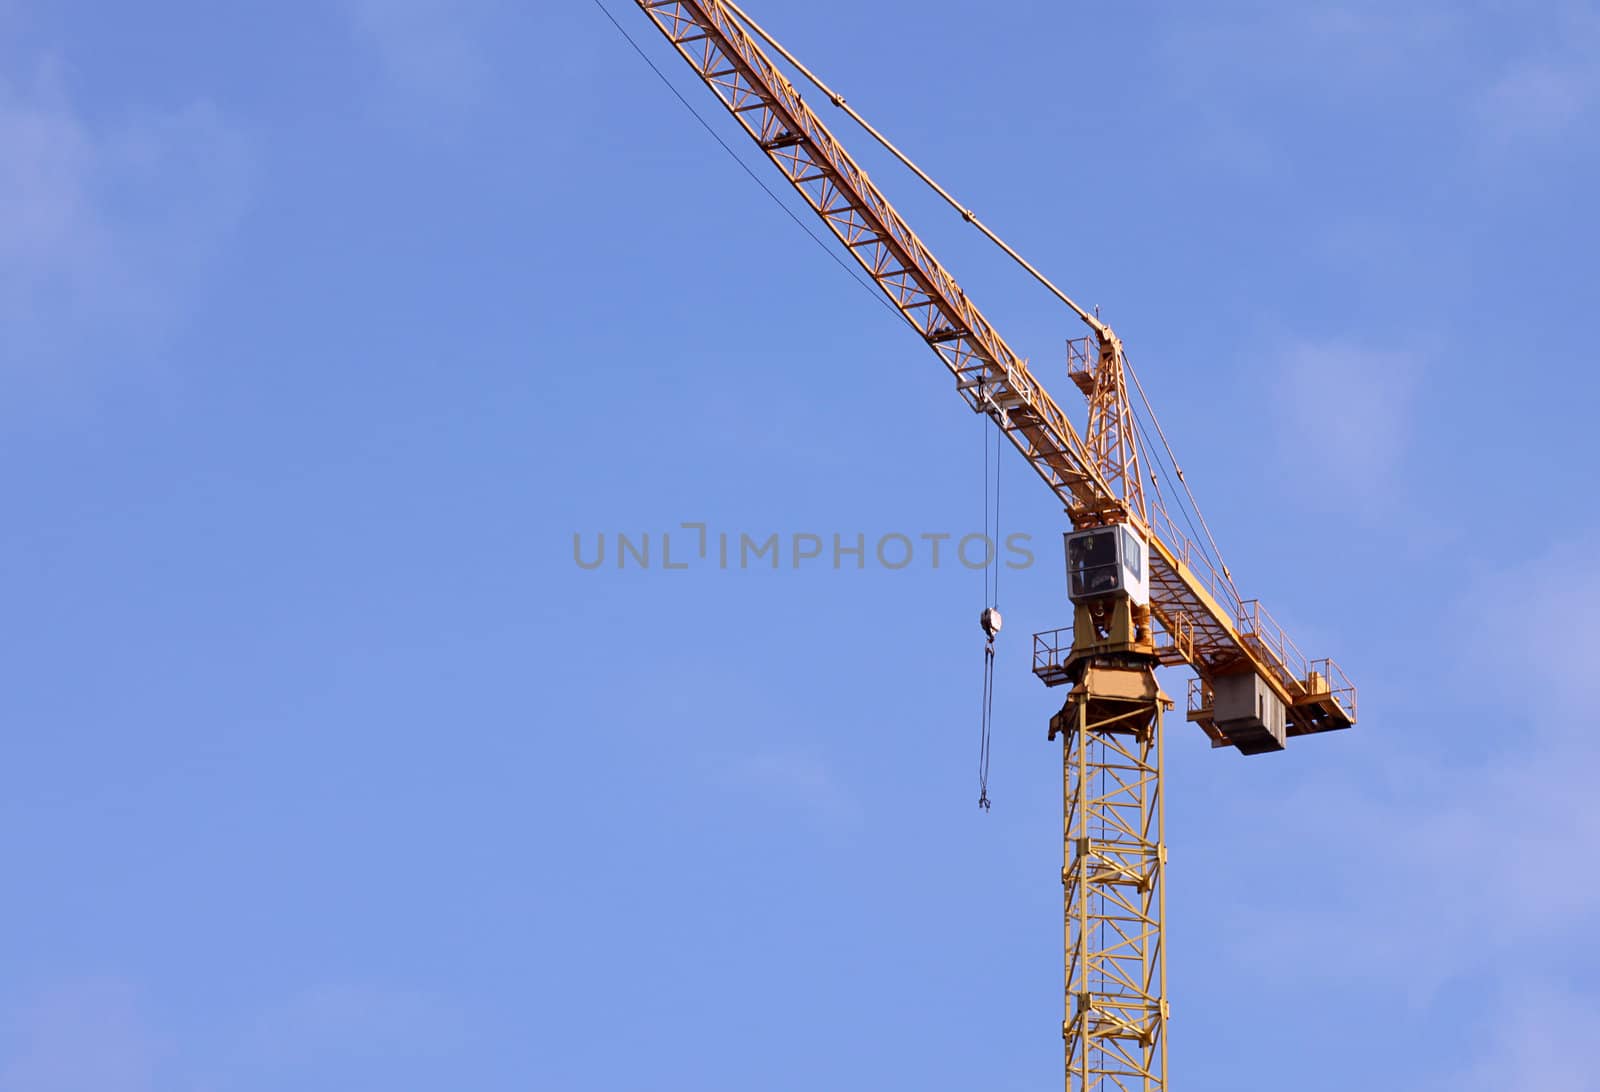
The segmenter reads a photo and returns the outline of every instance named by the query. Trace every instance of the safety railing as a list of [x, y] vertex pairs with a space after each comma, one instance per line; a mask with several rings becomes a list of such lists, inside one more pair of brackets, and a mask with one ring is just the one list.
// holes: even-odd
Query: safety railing
[[1192, 720], [1196, 714], [1210, 714], [1214, 708], [1214, 696], [1211, 686], [1204, 680], [1196, 676], [1189, 679], [1186, 705], [1187, 711]]
[[1334, 699], [1353, 723], [1357, 718], [1357, 693], [1354, 685], [1331, 657], [1311, 661], [1305, 681], [1306, 688], [1309, 695], [1326, 694]]
[[1193, 617], [1186, 611], [1178, 611], [1170, 617], [1165, 625], [1158, 627], [1156, 651], [1164, 663], [1184, 662], [1192, 664], [1194, 657], [1195, 629]]
[[1241, 601], [1231, 582], [1217, 570], [1210, 559], [1173, 521], [1160, 501], [1152, 501], [1149, 506], [1151, 530], [1218, 604], [1237, 613], [1241, 605]]
[[1237, 624], [1240, 636], [1278, 671], [1282, 683], [1293, 693], [1303, 692], [1310, 672], [1310, 663], [1288, 636], [1285, 630], [1261, 605], [1259, 600], [1247, 600], [1238, 605]]
[[1042, 680], [1051, 685], [1066, 678], [1066, 665], [1071, 653], [1074, 631], [1070, 626], [1034, 634], [1033, 646], [1033, 673]]
[[1069, 378], [1082, 389], [1085, 382], [1092, 378], [1098, 358], [1098, 343], [1093, 337], [1087, 336], [1067, 340], [1067, 370]]

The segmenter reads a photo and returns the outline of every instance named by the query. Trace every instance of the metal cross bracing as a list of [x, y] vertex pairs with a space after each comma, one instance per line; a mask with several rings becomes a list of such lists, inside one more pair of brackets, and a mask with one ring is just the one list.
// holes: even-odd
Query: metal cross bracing
[[998, 418], [1019, 449], [1066, 505], [1073, 508], [1096, 508], [1115, 496], [1065, 414], [936, 259], [723, 5], [692, 0], [636, 0], [904, 317], [945, 362], [969, 406]]
[[[1133, 616], [1125, 598], [1116, 624], [1097, 631], [1093, 610], [1077, 603], [1075, 627], [1035, 635], [1034, 671], [1046, 684], [1073, 686], [1050, 731], [1063, 744], [1067, 1015], [1063, 1025], [1070, 1092], [1161, 1092], [1166, 1074], [1164, 902], [1166, 853], [1162, 827], [1162, 714], [1171, 704], [1155, 684], [1155, 665], [1186, 665], [1194, 671], [1185, 712], [1218, 745], [1251, 743], [1229, 737], [1215, 721], [1218, 683], [1235, 706], [1241, 676], [1253, 676], [1283, 703], [1287, 736], [1349, 727], [1356, 714], [1355, 689], [1331, 660], [1309, 661], [1257, 601], [1242, 599], [1227, 568], [1176, 523], [1153, 472], [1155, 449], [1142, 458], [1127, 380], [1144, 396], [1114, 331], [1059, 290], [893, 146], [730, 0], [634, 0], [954, 377], [965, 404], [993, 419], [1062, 504], [1076, 529], [1127, 523], [1148, 543], [1148, 615]], [[806, 103], [756, 41], [759, 37], [1077, 314], [1094, 334], [1069, 345], [1067, 374], [1089, 401], [1089, 418], [1082, 434]], [[1184, 508], [1174, 486], [1178, 513], [1193, 532], [1198, 507]], [[1184, 475], [1167, 447], [1168, 463], [1181, 483]], [[1149, 616], [1159, 625], [1161, 639], [1151, 640]], [[1166, 445], [1152, 411], [1147, 418]]]
[[1130, 510], [1148, 521], [1148, 512], [1141, 474], [1136, 425], [1127, 391], [1120, 341], [1112, 334], [1068, 340], [1068, 375], [1086, 398], [1089, 408], [1086, 434], [1092, 455], [1113, 489], [1127, 500]]
[[1137, 668], [1088, 666], [1051, 724], [1051, 736], [1062, 738], [1064, 802], [1065, 976], [1067, 1012], [1062, 1031], [1066, 1044], [1066, 1087], [1071, 1092], [1155, 1092], [1166, 1087], [1164, 900], [1165, 850], [1162, 783], [1162, 712], [1171, 705], [1156, 684], [1151, 664]]
[[[958, 394], [975, 410], [989, 415], [1062, 503], [1075, 527], [1127, 520], [1151, 539], [1151, 611], [1168, 638], [1169, 661], [1187, 663], [1205, 683], [1222, 674], [1256, 671], [1288, 707], [1289, 734], [1298, 735], [1345, 726], [1354, 719], [1353, 687], [1323, 685], [1334, 673], [1313, 678], [1302, 672], [1303, 662], [1285, 658], [1289, 639], [1265, 613], [1247, 616], [1247, 603], [1204, 550], [1177, 526], [1160, 500], [1146, 501], [1121, 382], [1121, 346], [1109, 329], [1096, 321], [1103, 395], [1087, 441], [1036, 378], [827, 128], [728, 7], [719, 0], [634, 0], [955, 377]], [[1224, 739], [1202, 710], [1194, 719], [1219, 743]]]

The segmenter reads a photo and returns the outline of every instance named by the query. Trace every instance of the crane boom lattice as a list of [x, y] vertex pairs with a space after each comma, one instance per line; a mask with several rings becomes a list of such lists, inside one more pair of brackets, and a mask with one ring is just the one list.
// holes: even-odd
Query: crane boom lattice
[[965, 208], [961, 215], [1027, 270], [1090, 327], [1090, 336], [1069, 341], [1067, 374], [1088, 401], [1089, 415], [1082, 433], [811, 108], [760, 45], [765, 42], [950, 204], [956, 201], [730, 0], [634, 0], [897, 312], [943, 362], [967, 406], [990, 417], [1061, 503], [1075, 531], [1065, 536], [1074, 626], [1034, 635], [1033, 670], [1048, 686], [1072, 686], [1049, 732], [1063, 744], [1067, 1011], [1064, 1023], [1069, 1092], [1161, 1092], [1166, 1083], [1165, 846], [1162, 823], [1162, 718], [1171, 704], [1155, 682], [1157, 665], [1185, 665], [1193, 670], [1185, 713], [1213, 742], [1249, 754], [1283, 749], [1286, 738], [1346, 728], [1356, 720], [1356, 690], [1332, 659], [1307, 659], [1267, 611], [1238, 593], [1147, 401], [1143, 403], [1190, 506], [1173, 492], [1184, 522], [1204, 528], [1210, 552], [1177, 526], [1151, 470], [1158, 451], [1142, 452], [1127, 381], [1145, 395], [1112, 328], [1075, 303]]

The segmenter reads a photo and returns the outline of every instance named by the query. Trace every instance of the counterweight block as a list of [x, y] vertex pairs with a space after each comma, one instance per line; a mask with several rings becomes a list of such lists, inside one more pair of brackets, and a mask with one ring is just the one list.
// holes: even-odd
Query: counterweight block
[[1252, 673], [1218, 677], [1213, 684], [1214, 702], [1213, 721], [1228, 741], [1243, 754], [1248, 755], [1284, 750], [1286, 738], [1286, 707], [1262, 678]]

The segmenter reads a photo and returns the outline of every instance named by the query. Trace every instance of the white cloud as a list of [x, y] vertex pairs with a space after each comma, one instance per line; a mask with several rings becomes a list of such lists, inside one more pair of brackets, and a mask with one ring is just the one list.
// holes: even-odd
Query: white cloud
[[1470, 982], [1481, 1011], [1496, 1013], [1473, 1069], [1448, 1088], [1600, 1089], [1600, 1040], [1576, 1033], [1593, 1023], [1600, 994], [1568, 998], [1567, 980], [1594, 972], [1591, 938], [1600, 926], [1600, 876], [1590, 867], [1600, 842], [1600, 810], [1594, 802], [1593, 771], [1600, 768], [1600, 710], [1593, 704], [1593, 665], [1600, 657], [1600, 636], [1581, 624], [1600, 607], [1600, 543], [1554, 546], [1540, 556], [1490, 571], [1437, 615], [1436, 631], [1417, 625], [1417, 662], [1403, 667], [1415, 692], [1439, 695], [1431, 706], [1437, 718], [1409, 727], [1392, 715], [1362, 729], [1390, 737], [1369, 751], [1375, 761], [1278, 803], [1275, 814], [1313, 817], [1285, 836], [1310, 859], [1340, 863], [1315, 890], [1288, 893], [1239, 956], [1264, 978], [1283, 974], [1359, 986], [1378, 1004], [1385, 996], [1424, 1011], [1444, 1001], [1452, 984]]
[[133, 989], [113, 980], [63, 984], [38, 997], [15, 1021], [6, 1038], [15, 1044], [9, 1057], [0, 1060], [0, 1092], [145, 1092], [156, 1088], [158, 1050]]
[[1493, 1010], [1498, 1014], [1496, 1035], [1475, 1053], [1467, 1069], [1439, 1084], [1439, 1092], [1502, 1092], [1513, 1089], [1547, 1092], [1595, 1092], [1600, 1089], [1600, 1043], [1593, 1033], [1600, 1024], [1600, 1008], [1590, 999], [1563, 992], [1508, 993], [1493, 999]]
[[263, 1074], [285, 1071], [337, 1072], [348, 1067], [396, 1066], [448, 1056], [468, 1041], [470, 1028], [463, 1012], [439, 998], [416, 990], [347, 982], [331, 982], [309, 987], [268, 1008], [236, 1030], [231, 1014], [221, 1013], [224, 1035], [171, 1040], [153, 1027], [146, 1004], [134, 987], [115, 979], [65, 982], [46, 990], [0, 1023], [0, 1092], [148, 1092], [234, 1086], [242, 1076], [252, 1088]]
[[1270, 83], [1295, 86], [1312, 93], [1343, 98], [1351, 94], [1382, 95], [1384, 80], [1414, 70], [1419, 56], [1436, 56], [1441, 46], [1453, 45], [1469, 15], [1469, 5], [1432, 2], [1395, 5], [1381, 0], [1338, 0], [1326, 3], [1281, 3], [1270, 0], [1238, 0], [1194, 9], [1195, 19], [1166, 27], [1158, 41], [1171, 72], [1191, 90]]
[[111, 124], [93, 124], [70, 102], [56, 63], [46, 60], [22, 83], [0, 75], [0, 161], [0, 322], [6, 331], [0, 345], [0, 367], [55, 360], [61, 350], [80, 347], [98, 331], [109, 344], [131, 333], [160, 329], [181, 314], [187, 291], [243, 212], [249, 172], [245, 141], [203, 99], [175, 111], [138, 113]]
[[1567, 128], [1587, 111], [1597, 90], [1596, 79], [1591, 72], [1549, 61], [1530, 61], [1517, 66], [1498, 79], [1485, 93], [1481, 107], [1481, 115], [1492, 136], [1502, 140], [1525, 135], [1553, 135]]
[[[1600, 747], [1581, 740], [1541, 740], [1531, 727], [1485, 709], [1480, 715], [1487, 721], [1503, 721], [1507, 745], [1492, 764], [1450, 768], [1446, 758], [1400, 741], [1385, 746], [1395, 767], [1416, 773], [1411, 783], [1393, 787], [1329, 784], [1286, 803], [1283, 814], [1341, 817], [1331, 833], [1325, 826], [1305, 832], [1302, 842], [1311, 858], [1343, 861], [1358, 874], [1333, 903], [1311, 907], [1285, 906], [1259, 947], [1247, 955], [1265, 970], [1289, 951], [1298, 973], [1355, 983], [1370, 979], [1379, 967], [1403, 968], [1404, 980], [1384, 984], [1400, 990], [1410, 1004], [1428, 1005], [1445, 983], [1461, 975], [1502, 975], [1515, 969], [1532, 975], [1551, 969], [1518, 954], [1542, 942], [1585, 932], [1600, 922], [1600, 879], [1578, 866], [1600, 842], [1600, 815], [1593, 807], [1589, 773], [1600, 759]], [[1307, 937], [1339, 937], [1338, 945], [1307, 945]], [[1352, 950], [1367, 954], [1362, 961], [1349, 960]]]
[[466, 1037], [467, 1027], [462, 1015], [439, 999], [418, 991], [344, 982], [322, 984], [304, 990], [260, 1017], [248, 1038], [248, 1054], [252, 1064], [284, 1065], [329, 1057], [358, 1058], [385, 1058], [435, 1056], [457, 1048]]
[[1600, 6], [1578, 0], [1563, 4], [1553, 4], [1539, 12], [1526, 14], [1532, 40], [1543, 43], [1538, 47], [1515, 55], [1478, 97], [1477, 116], [1491, 151], [1504, 151], [1507, 144], [1530, 139], [1547, 139], [1568, 131], [1600, 104], [1600, 70], [1594, 59], [1600, 48]]
[[790, 752], [767, 752], [756, 754], [721, 757], [711, 763], [710, 780], [728, 790], [751, 795], [782, 807], [801, 810], [813, 819], [828, 825], [851, 825], [860, 818], [860, 806], [826, 764], [811, 756]]
[[472, 28], [478, 5], [447, 0], [344, 0], [345, 11], [358, 40], [373, 51], [389, 80], [400, 87], [439, 103], [459, 105], [471, 102], [483, 92], [489, 70]]
[[1295, 489], [1324, 503], [1335, 501], [1373, 514], [1392, 502], [1413, 431], [1416, 394], [1423, 369], [1420, 354], [1341, 343], [1299, 343], [1283, 352], [1275, 369], [1273, 399], [1282, 467]]
[[1510, 145], [1549, 140], [1589, 120], [1600, 105], [1600, 5], [1593, 0], [1551, 0], [1531, 5], [1512, 0], [1429, 0], [1400, 4], [1376, 0], [1338, 0], [1328, 3], [1229, 0], [1197, 8], [1194, 19], [1172, 21], [1156, 38], [1164, 67], [1187, 109], [1193, 103], [1228, 104], [1231, 122], [1220, 134], [1232, 145], [1266, 149], [1295, 132], [1283, 127], [1285, 101], [1294, 97], [1325, 103], [1350, 116], [1366, 116], [1379, 125], [1396, 99], [1429, 105], [1431, 128], [1447, 128], [1458, 137], [1460, 154], [1477, 162], [1456, 169], [1499, 173], [1521, 162], [1506, 156]]
[[1573, 735], [1600, 743], [1600, 705], [1594, 704], [1593, 670], [1600, 659], [1600, 634], [1586, 623], [1600, 611], [1600, 543], [1580, 539], [1547, 543], [1539, 556], [1518, 558], [1538, 538], [1525, 539], [1515, 531], [1491, 531], [1485, 538], [1486, 547], [1495, 553], [1453, 608], [1457, 631], [1468, 636], [1464, 651], [1488, 672], [1489, 692], [1505, 702], [1514, 702], [1530, 714], [1538, 714], [1538, 732], [1558, 739]]

